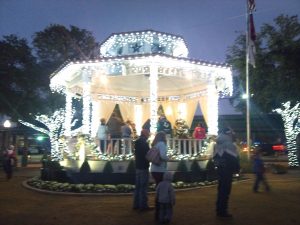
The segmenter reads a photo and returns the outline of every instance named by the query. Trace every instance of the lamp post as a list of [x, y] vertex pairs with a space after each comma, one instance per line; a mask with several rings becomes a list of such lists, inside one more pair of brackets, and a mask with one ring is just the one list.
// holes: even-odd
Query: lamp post
[[12, 126], [11, 120], [7, 119], [1, 124], [1, 127], [4, 129], [1, 129], [2, 133], [1, 148], [5, 148], [9, 145], [10, 137], [10, 129]]
[[10, 120], [6, 119], [8, 120], [4, 120], [6, 121], [3, 123], [4, 128], [10, 128], [11, 127], [11, 123]]
[[246, 93], [242, 95], [242, 99], [245, 99], [246, 101], [246, 129], [247, 151], [247, 156], [249, 160], [250, 158], [251, 141], [250, 134], [251, 136], [250, 121], [250, 98], [252, 95], [250, 97], [249, 93], [248, 78], [246, 84], [247, 88], [247, 92]]

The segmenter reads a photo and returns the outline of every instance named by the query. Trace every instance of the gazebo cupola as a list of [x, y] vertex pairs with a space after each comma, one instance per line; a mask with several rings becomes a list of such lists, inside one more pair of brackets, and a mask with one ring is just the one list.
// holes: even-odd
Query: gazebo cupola
[[133, 32], [112, 34], [106, 41], [104, 41], [100, 48], [100, 55], [103, 57], [131, 56], [145, 54], [163, 54], [176, 57], [188, 57], [188, 50], [186, 45], [182, 37], [165, 33], [158, 32], [150, 30], [145, 31]]

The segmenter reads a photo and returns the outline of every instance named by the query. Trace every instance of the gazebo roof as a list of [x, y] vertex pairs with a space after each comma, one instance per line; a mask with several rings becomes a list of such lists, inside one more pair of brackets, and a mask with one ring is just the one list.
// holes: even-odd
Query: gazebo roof
[[[57, 90], [67, 89], [78, 95], [82, 95], [83, 83], [83, 75], [88, 73], [91, 80], [91, 92], [94, 99], [102, 95], [117, 95], [144, 98], [149, 97], [149, 76], [151, 67], [156, 66], [158, 75], [158, 97], [163, 98], [173, 96], [180, 98], [206, 92], [207, 84], [214, 82], [227, 94], [232, 92], [232, 86], [231, 69], [227, 64], [204, 61], [187, 58], [187, 48], [184, 40], [180, 36], [163, 33], [150, 30], [144, 31], [112, 34], [100, 47], [101, 55], [98, 59], [75, 61], [68, 61], [50, 76], [51, 80], [50, 85], [52, 89]], [[135, 52], [133, 47], [137, 43], [144, 43], [139, 46], [139, 50]], [[152, 47], [156, 45], [163, 47], [160, 51], [155, 51]], [[222, 86], [216, 83], [222, 81]], [[122, 47], [122, 52], [117, 50]], [[163, 40], [159, 42], [156, 41]]]

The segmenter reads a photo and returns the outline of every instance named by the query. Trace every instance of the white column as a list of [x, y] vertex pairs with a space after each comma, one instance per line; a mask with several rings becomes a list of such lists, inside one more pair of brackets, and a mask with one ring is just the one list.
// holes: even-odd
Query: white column
[[66, 98], [65, 115], [65, 135], [66, 137], [70, 137], [71, 135], [71, 131], [72, 115], [72, 93], [70, 91], [66, 91]]
[[142, 125], [142, 114], [143, 116], [142, 106], [140, 105], [134, 105], [134, 120], [136, 127], [137, 134], [140, 135], [140, 134], [142, 127], [143, 123]]
[[99, 106], [98, 102], [94, 101], [92, 101], [92, 118], [91, 129], [91, 133], [92, 137], [96, 137], [97, 132], [98, 128], [100, 121], [99, 123], [100, 118], [99, 117]]
[[218, 93], [216, 89], [214, 84], [208, 84], [207, 89], [208, 87], [207, 110], [207, 116], [208, 134], [213, 135], [217, 135], [218, 131]]
[[151, 65], [150, 68], [150, 78], [149, 76], [150, 84], [150, 94], [150, 118], [151, 122], [150, 123], [151, 125], [150, 132], [154, 134], [157, 130], [157, 99], [158, 93], [157, 95], [158, 88], [158, 84], [157, 86], [158, 80], [158, 69], [157, 65]]
[[90, 94], [91, 76], [90, 71], [87, 69], [86, 68], [83, 72], [82, 78], [83, 82], [83, 96], [82, 94], [83, 102], [83, 118], [82, 122], [83, 130], [82, 129], [83, 134], [90, 134], [91, 126], [91, 92]]

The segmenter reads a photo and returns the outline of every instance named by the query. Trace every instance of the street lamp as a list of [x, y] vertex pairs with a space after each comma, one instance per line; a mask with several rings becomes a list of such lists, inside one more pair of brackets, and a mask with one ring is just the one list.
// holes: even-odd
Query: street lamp
[[11, 127], [11, 123], [10, 120], [5, 120], [5, 123], [4, 121], [3, 125], [5, 128], [10, 128]]

